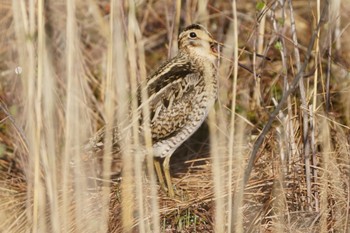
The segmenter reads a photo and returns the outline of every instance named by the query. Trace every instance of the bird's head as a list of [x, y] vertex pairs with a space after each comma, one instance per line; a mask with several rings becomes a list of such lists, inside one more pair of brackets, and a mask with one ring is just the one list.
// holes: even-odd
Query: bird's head
[[214, 40], [212, 36], [202, 25], [196, 24], [192, 24], [184, 29], [179, 36], [179, 50], [186, 52], [190, 55], [198, 56], [204, 59], [208, 59], [214, 63], [218, 57], [218, 43]]

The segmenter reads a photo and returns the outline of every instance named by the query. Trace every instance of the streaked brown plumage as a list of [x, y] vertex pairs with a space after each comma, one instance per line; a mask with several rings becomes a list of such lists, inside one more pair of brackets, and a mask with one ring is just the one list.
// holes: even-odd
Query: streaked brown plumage
[[[217, 44], [209, 32], [202, 26], [197, 24], [193, 24], [184, 29], [179, 36], [179, 51], [177, 55], [159, 67], [156, 72], [147, 79], [146, 87], [148, 94], [148, 98], [147, 102], [151, 112], [150, 121], [156, 172], [161, 186], [166, 190], [159, 159], [164, 158], [163, 166], [168, 192], [170, 197], [174, 196], [169, 170], [169, 161], [171, 156], [176, 149], [197, 130], [205, 119], [217, 96], [217, 69], [216, 65], [217, 61]], [[103, 146], [103, 129], [100, 134], [90, 141], [90, 143], [95, 149]], [[115, 133], [115, 140], [114, 144], [117, 145], [118, 137]], [[140, 127], [140, 133], [142, 130], [142, 123]]]

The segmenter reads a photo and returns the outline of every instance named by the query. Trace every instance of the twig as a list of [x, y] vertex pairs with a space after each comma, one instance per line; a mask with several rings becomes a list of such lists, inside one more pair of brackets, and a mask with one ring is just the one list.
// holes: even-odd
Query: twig
[[284, 93], [279, 103], [275, 109], [271, 114], [268, 121], [260, 134], [254, 144], [252, 152], [248, 162], [244, 177], [244, 188], [248, 181], [254, 164], [257, 156], [257, 153], [264, 140], [264, 138], [269, 131], [276, 117], [290, 94], [294, 92], [298, 85], [299, 81], [303, 76], [303, 74], [306, 68], [311, 55], [312, 50], [322, 21], [325, 14], [325, 10], [323, 8], [322, 14], [320, 20], [317, 25], [316, 29], [314, 31], [309, 44], [308, 47], [304, 63], [303, 64], [295, 77], [292, 82], [289, 89]]
[[19, 135], [22, 142], [27, 153], [29, 152], [28, 147], [28, 141], [22, 129], [18, 126], [17, 125], [14, 118], [13, 117], [7, 110], [7, 109], [3, 103], [4, 102], [0, 101], [0, 108], [7, 116], [7, 117], [11, 122], [14, 127], [15, 127], [16, 131]]
[[[333, 30], [332, 32], [331, 27], [328, 32], [328, 42], [327, 59], [327, 67], [326, 84], [326, 112], [328, 115], [330, 108], [330, 84], [331, 66], [332, 46], [332, 36]], [[330, 9], [330, 4], [329, 7]], [[330, 12], [329, 13], [330, 15]]]
[[[301, 100], [302, 121], [303, 127], [302, 126], [303, 132], [303, 144], [305, 167], [305, 175], [307, 191], [307, 203], [310, 203], [312, 198], [311, 191], [311, 176], [310, 155], [310, 151], [309, 128], [309, 118], [307, 110], [308, 108], [307, 106], [306, 93], [303, 80], [301, 78], [299, 81], [299, 88]], [[299, 50], [297, 45], [299, 44], [296, 33], [296, 27], [293, 10], [292, 2], [293, 1], [289, 0], [290, 11], [291, 19], [292, 37], [294, 45], [294, 55], [295, 57], [297, 70], [300, 70], [301, 65], [300, 56]], [[320, 35], [317, 33], [316, 39]], [[318, 82], [315, 82], [316, 87]]]

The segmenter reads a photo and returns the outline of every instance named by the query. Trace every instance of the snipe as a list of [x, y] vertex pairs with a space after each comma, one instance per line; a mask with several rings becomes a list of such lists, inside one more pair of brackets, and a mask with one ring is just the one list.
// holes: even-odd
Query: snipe
[[[179, 50], [177, 55], [160, 66], [147, 80], [146, 86], [148, 94], [148, 100], [149, 108], [151, 112], [150, 123], [153, 145], [154, 163], [159, 182], [163, 189], [168, 191], [170, 197], [175, 197], [169, 170], [169, 164], [170, 158], [174, 151], [198, 129], [205, 119], [209, 111], [213, 105], [217, 97], [217, 62], [218, 56], [217, 49], [218, 45], [209, 32], [202, 26], [198, 24], [192, 24], [184, 29], [180, 34], [178, 40], [179, 46]], [[100, 148], [103, 144], [103, 129], [100, 134], [91, 141], [95, 148]], [[114, 144], [118, 147], [118, 137], [115, 133], [115, 140]], [[159, 162], [164, 159], [162, 166]], [[142, 132], [142, 123], [140, 127], [140, 132]], [[162, 169], [165, 177], [165, 183], [163, 177]]]

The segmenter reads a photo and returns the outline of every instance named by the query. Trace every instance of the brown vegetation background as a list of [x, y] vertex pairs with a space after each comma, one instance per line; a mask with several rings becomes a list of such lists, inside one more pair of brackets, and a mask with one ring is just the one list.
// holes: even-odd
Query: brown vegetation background
[[[349, 73], [350, 45], [350, 4], [345, 0], [299, 0], [233, 1], [195, 0], [191, 1], [171, 0], [138, 1], [106, 0], [68, 1], [0, 0], [0, 232], [350, 232], [350, 77]], [[159, 64], [177, 52], [177, 34], [190, 23], [202, 23], [221, 44], [219, 78], [220, 91], [215, 108], [201, 128], [175, 152], [171, 159], [171, 174], [178, 197], [172, 200], [159, 188], [154, 175], [150, 156], [143, 156], [150, 143], [150, 137], [140, 138], [133, 133], [137, 126], [128, 116], [129, 103], [135, 98], [136, 88]], [[106, 150], [100, 155], [85, 153], [83, 145], [103, 126], [111, 127], [117, 124], [123, 129], [122, 138], [127, 143], [121, 154], [111, 156], [110, 134], [106, 134]], [[251, 72], [240, 67], [237, 62], [249, 68]]]

